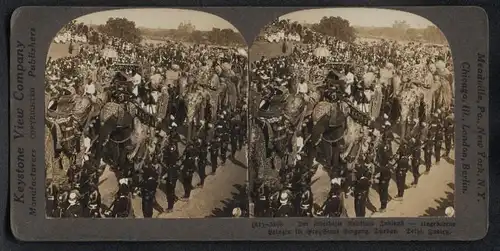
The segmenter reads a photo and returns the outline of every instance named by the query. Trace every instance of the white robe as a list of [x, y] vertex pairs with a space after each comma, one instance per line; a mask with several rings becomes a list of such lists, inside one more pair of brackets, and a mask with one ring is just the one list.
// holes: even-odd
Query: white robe
[[308, 85], [305, 81], [304, 83], [300, 83], [298, 84], [297, 93], [307, 94], [308, 92]]
[[88, 84], [86, 85], [85, 86], [85, 93], [93, 96], [96, 94], [96, 89], [94, 84]]

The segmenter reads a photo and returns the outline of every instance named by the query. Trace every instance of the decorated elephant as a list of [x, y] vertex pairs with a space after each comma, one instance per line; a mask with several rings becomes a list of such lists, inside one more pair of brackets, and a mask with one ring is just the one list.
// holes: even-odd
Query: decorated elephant
[[438, 87], [433, 94], [432, 103], [432, 110], [433, 112], [439, 109], [443, 111], [447, 111], [448, 110], [452, 107], [453, 103], [453, 90], [452, 86], [453, 86], [450, 81], [450, 79], [445, 76], [436, 75], [435, 77], [434, 75], [434, 85], [437, 85]]
[[419, 88], [412, 84], [411, 85], [403, 89], [399, 97], [401, 105], [400, 133], [403, 138], [405, 138], [408, 130], [407, 129], [408, 125], [415, 123], [412, 121], [416, 120], [422, 119], [419, 113], [420, 110], [425, 110], [425, 107], [420, 107], [428, 105], [424, 101], [424, 97], [425, 93]]
[[315, 107], [311, 117], [313, 124], [313, 128], [311, 138], [311, 142], [313, 145], [313, 149], [310, 154], [312, 159], [313, 158], [322, 156], [326, 167], [331, 178], [338, 177], [342, 171], [346, 169], [356, 154], [352, 150], [355, 145], [363, 135], [364, 126], [371, 126], [371, 120], [368, 115], [363, 113], [347, 101], [341, 101], [333, 102], [321, 101]]
[[230, 111], [234, 111], [236, 109], [238, 102], [240, 99], [240, 91], [238, 90], [238, 86], [241, 85], [241, 78], [235, 75], [233, 75], [225, 81], [225, 90], [221, 91], [225, 91], [225, 95], [224, 102], [223, 106], [230, 110]]
[[376, 120], [380, 115], [382, 109], [383, 99], [383, 94], [382, 85], [377, 82], [377, 78], [373, 72], [368, 72], [363, 75], [362, 85], [364, 100], [366, 102], [361, 102], [361, 104], [358, 104], [359, 109], [366, 113], [370, 116], [372, 120]]
[[141, 121], [151, 121], [155, 119], [145, 119], [148, 115], [134, 104], [130, 102], [120, 104], [112, 102], [107, 102], [101, 110], [100, 117], [100, 127], [97, 147], [99, 147], [97, 159], [102, 159], [101, 153], [109, 153], [106, 159], [116, 166], [120, 170], [126, 170], [126, 167], [132, 159], [135, 162], [142, 160], [136, 158], [137, 154], [145, 142], [154, 127]]
[[400, 92], [401, 82], [401, 76], [397, 74], [394, 70], [394, 66], [389, 62], [384, 69], [383, 67], [380, 71], [380, 76], [378, 80], [378, 85], [380, 85], [382, 89], [383, 96], [382, 109], [383, 113], [388, 115], [390, 120], [393, 122], [397, 122], [400, 118], [401, 112], [401, 107], [400, 100], [398, 97], [398, 93]]
[[194, 130], [202, 126], [201, 122], [206, 118], [205, 114], [207, 105], [207, 95], [202, 91], [196, 89], [186, 94], [184, 100], [186, 107], [187, 140], [189, 141], [196, 135]]
[[91, 136], [90, 134], [97, 132], [92, 129], [99, 114], [99, 104], [92, 102], [89, 98], [76, 95], [68, 95], [52, 98], [46, 94], [45, 96], [46, 104], [46, 114], [45, 118], [46, 124], [51, 134], [54, 151], [54, 157], [59, 160], [59, 167], [63, 169], [61, 154], [64, 154], [70, 161], [70, 165], [78, 164], [76, 157], [83, 150], [82, 146], [83, 138]]
[[[295, 156], [298, 151], [296, 141], [306, 114], [307, 105], [304, 99], [299, 95], [285, 95], [287, 98], [280, 96], [273, 97], [268, 106], [259, 106], [256, 104], [260, 103], [256, 96], [252, 106], [259, 111], [254, 113], [251, 125], [250, 160], [251, 166], [255, 167], [254, 174], [259, 179], [264, 179], [266, 184], [275, 180], [279, 180], [279, 170], [287, 165], [293, 165], [296, 161]], [[262, 111], [263, 107], [267, 108]]]

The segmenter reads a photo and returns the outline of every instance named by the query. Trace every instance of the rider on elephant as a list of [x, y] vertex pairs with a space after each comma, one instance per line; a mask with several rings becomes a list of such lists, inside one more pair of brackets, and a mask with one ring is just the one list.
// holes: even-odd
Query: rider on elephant
[[309, 102], [309, 98], [308, 94], [309, 90], [308, 85], [307, 81], [308, 82], [304, 76], [302, 76], [299, 78], [297, 90], [297, 94], [301, 95], [306, 102]]
[[114, 102], [121, 103], [132, 100], [136, 96], [133, 92], [134, 88], [132, 82], [126, 81], [122, 82], [121, 79], [126, 77], [120, 73], [119, 74], [118, 72], [113, 81], [111, 87], [111, 97]]

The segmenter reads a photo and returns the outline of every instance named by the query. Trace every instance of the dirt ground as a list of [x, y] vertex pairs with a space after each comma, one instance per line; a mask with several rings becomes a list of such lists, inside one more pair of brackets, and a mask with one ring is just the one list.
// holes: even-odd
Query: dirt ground
[[[444, 217], [446, 207], [450, 206], [454, 206], [455, 175], [454, 158], [453, 150], [449, 159], [442, 157], [440, 163], [436, 163], [433, 157], [433, 165], [429, 174], [424, 174], [425, 166], [421, 164], [420, 169], [421, 176], [417, 187], [409, 187], [413, 180], [413, 176], [410, 170], [407, 174], [406, 179], [407, 188], [402, 201], [390, 200], [384, 213], [376, 212], [380, 207], [380, 202], [378, 192], [372, 188], [369, 190], [369, 201], [367, 204], [367, 213], [366, 217], [410, 217], [431, 216]], [[326, 172], [320, 167], [313, 178], [314, 183], [312, 187], [315, 201], [318, 205], [322, 205], [328, 194], [330, 186], [330, 181]], [[346, 200], [346, 204], [347, 212], [349, 217], [355, 217], [354, 204], [353, 196], [349, 196]], [[397, 194], [397, 188], [394, 176], [389, 185], [389, 193], [390, 199], [394, 198]], [[442, 152], [444, 155], [444, 148]]]

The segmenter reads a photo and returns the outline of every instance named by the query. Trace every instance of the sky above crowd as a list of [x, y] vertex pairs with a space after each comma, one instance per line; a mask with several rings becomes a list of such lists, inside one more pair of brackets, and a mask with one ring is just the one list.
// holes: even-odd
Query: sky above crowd
[[212, 28], [228, 29], [237, 30], [234, 26], [226, 20], [215, 15], [203, 12], [191, 10], [173, 9], [158, 9], [124, 9], [98, 12], [83, 16], [76, 19], [77, 22], [82, 22], [86, 24], [96, 25], [105, 24], [109, 18], [125, 18], [136, 23], [137, 27], [151, 28], [154, 29], [158, 28], [163, 29], [176, 29], [180, 23], [190, 23], [195, 26], [197, 30], [212, 30]]
[[429, 26], [434, 26], [434, 24], [425, 18], [408, 12], [387, 9], [369, 8], [327, 8], [323, 9], [315, 9], [298, 11], [281, 16], [280, 19], [289, 19], [292, 21], [296, 21], [300, 23], [318, 23], [324, 15], [328, 17], [330, 16], [341, 17], [349, 21], [351, 25], [355, 26], [370, 27], [391, 27], [395, 21], [404, 21], [413, 28], [425, 28]]

